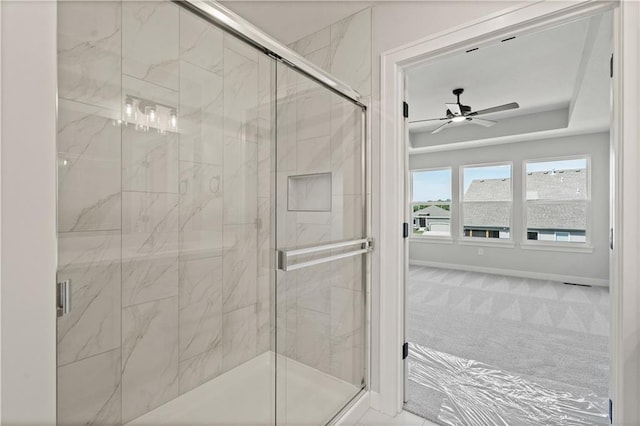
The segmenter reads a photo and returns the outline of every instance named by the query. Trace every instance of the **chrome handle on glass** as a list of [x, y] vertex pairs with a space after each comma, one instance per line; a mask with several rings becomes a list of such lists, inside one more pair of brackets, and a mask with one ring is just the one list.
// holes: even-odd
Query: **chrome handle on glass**
[[[279, 250], [277, 258], [278, 260], [278, 269], [285, 271], [291, 271], [300, 269], [346, 258], [370, 252], [373, 250], [373, 241], [369, 238], [341, 242], [299, 249], [289, 250]], [[338, 254], [293, 264], [289, 264], [289, 259], [292, 257], [326, 251], [351, 246], [358, 246], [353, 250]]]
[[57, 311], [57, 317], [61, 317], [67, 314], [71, 311], [71, 281], [72, 280], [68, 279], [57, 283], [57, 299], [56, 303]]

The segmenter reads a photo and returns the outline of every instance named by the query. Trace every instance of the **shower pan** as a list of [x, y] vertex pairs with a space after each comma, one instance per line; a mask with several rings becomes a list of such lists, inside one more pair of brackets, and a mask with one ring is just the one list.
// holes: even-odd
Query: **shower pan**
[[61, 284], [57, 324], [58, 424], [121, 424], [320, 425], [329, 423], [367, 387], [366, 277], [371, 243], [368, 237], [365, 132], [365, 110], [357, 93], [213, 1], [123, 1], [58, 2], [58, 280]]

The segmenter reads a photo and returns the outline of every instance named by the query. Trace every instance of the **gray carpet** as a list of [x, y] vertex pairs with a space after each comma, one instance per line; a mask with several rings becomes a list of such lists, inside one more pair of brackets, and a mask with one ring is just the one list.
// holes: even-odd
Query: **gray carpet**
[[[545, 387], [552, 392], [585, 396], [596, 410], [606, 411], [608, 395], [608, 369], [609, 297], [607, 288], [573, 286], [553, 282], [423, 267], [411, 267], [407, 290], [407, 340], [425, 348], [467, 360], [477, 361], [503, 373], [520, 377], [528, 382]], [[411, 380], [408, 384], [408, 397], [407, 410], [436, 422], [445, 423], [445, 416], [441, 411], [444, 402], [449, 396]], [[568, 420], [560, 421], [561, 415], [544, 424], [580, 424]]]

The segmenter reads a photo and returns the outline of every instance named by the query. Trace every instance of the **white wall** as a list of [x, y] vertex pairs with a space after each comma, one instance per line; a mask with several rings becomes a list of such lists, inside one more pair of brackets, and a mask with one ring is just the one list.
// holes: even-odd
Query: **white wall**
[[[372, 226], [373, 239], [380, 240], [380, 194], [381, 187], [380, 176], [380, 145], [384, 143], [396, 143], [396, 141], [382, 141], [380, 135], [380, 125], [383, 120], [390, 121], [394, 117], [380, 117], [380, 84], [381, 53], [398, 48], [470, 23], [522, 3], [506, 1], [442, 1], [408, 2], [400, 1], [380, 3], [372, 8], [372, 67], [371, 126]], [[372, 256], [371, 309], [371, 389], [379, 393], [380, 373], [380, 287], [380, 263], [386, 260], [380, 258], [379, 251], [374, 251]], [[402, 229], [398, 223], [398, 233]]]
[[[573, 283], [593, 285], [607, 285], [609, 273], [608, 263], [609, 215], [609, 133], [594, 134], [490, 146], [469, 149], [412, 155], [410, 159], [410, 169], [418, 169], [448, 166], [454, 167], [453, 179], [454, 195], [459, 187], [458, 174], [454, 171], [463, 165], [508, 161], [512, 162], [513, 202], [512, 236], [516, 247], [496, 247], [487, 242], [483, 248], [483, 255], [478, 254], [479, 246], [462, 244], [454, 238], [454, 243], [444, 243], [417, 237], [410, 241], [410, 262], [416, 263], [427, 262], [439, 264], [458, 265], [461, 269], [488, 268], [503, 270], [507, 273], [522, 272], [526, 275], [560, 279]], [[591, 227], [593, 252], [569, 252], [523, 249], [519, 243], [522, 239], [523, 229], [523, 218], [522, 203], [518, 201], [523, 199], [523, 160], [569, 156], [586, 154], [591, 157]], [[452, 235], [457, 236], [457, 220], [454, 220]], [[453, 218], [457, 218], [458, 211], [453, 211]]]
[[2, 424], [55, 424], [55, 359], [56, 355], [55, 324], [56, 218], [55, 208], [56, 180], [56, 2], [33, 2], [1, 1], [2, 81], [2, 118], [1, 193], [2, 197], [1, 274], [1, 317]]

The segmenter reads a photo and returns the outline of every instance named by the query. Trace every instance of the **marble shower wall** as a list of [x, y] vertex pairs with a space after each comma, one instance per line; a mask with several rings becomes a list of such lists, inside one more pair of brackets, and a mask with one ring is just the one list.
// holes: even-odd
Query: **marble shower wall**
[[[287, 191], [279, 190], [277, 215], [278, 245], [292, 248], [364, 237], [363, 206], [367, 196], [362, 186], [361, 161], [362, 116], [360, 108], [319, 86], [294, 71], [278, 65], [277, 165], [279, 189], [287, 188], [287, 180], [291, 176], [331, 172], [332, 192], [331, 212], [287, 211]], [[287, 273], [278, 272], [277, 311], [277, 351], [291, 358], [359, 386], [363, 381], [365, 364], [363, 266], [361, 257], [353, 257]], [[356, 89], [367, 99], [371, 92], [371, 9], [366, 9], [293, 43], [289, 46], [314, 63]]]
[[[60, 424], [121, 424], [133, 419], [271, 348], [272, 260], [273, 175], [272, 142], [274, 62], [170, 2], [59, 2], [59, 131], [58, 135], [59, 167], [59, 279], [73, 279], [73, 310], [58, 321], [58, 411]], [[127, 119], [123, 106], [128, 95], [177, 109], [179, 130], [159, 133], [153, 127], [146, 131], [117, 121]]]

